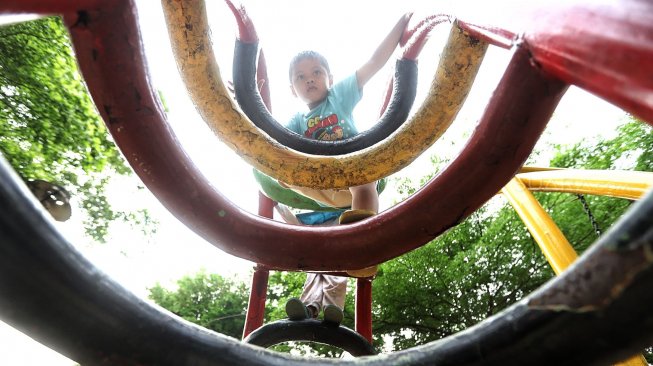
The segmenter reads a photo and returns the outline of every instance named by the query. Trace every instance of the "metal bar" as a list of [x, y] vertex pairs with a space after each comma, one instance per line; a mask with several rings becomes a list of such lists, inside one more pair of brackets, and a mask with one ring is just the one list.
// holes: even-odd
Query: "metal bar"
[[[522, 177], [537, 175], [540, 179], [532, 179], [530, 183], [535, 183], [551, 188], [546, 190], [557, 191], [567, 191], [573, 187], [583, 187], [582, 177], [586, 174], [587, 180], [591, 182], [593, 178], [601, 182], [609, 181], [608, 175], [624, 178], [630, 174], [618, 174], [627, 172], [613, 172], [603, 171], [594, 175], [594, 171], [557, 170], [551, 171], [519, 174], [504, 187], [502, 191], [522, 220], [539, 246], [557, 276], [569, 267], [577, 258], [577, 254], [571, 245], [555, 223], [529, 191], [526, 184], [522, 181]], [[642, 355], [638, 355], [616, 364], [622, 366], [647, 366], [645, 360]], [[606, 189], [598, 184], [593, 186], [599, 186], [593, 194], [598, 194], [598, 190], [611, 193], [627, 191], [614, 185], [617, 177], [609, 183], [610, 188]], [[559, 179], [557, 183], [548, 183], [545, 177], [541, 177], [541, 175]], [[639, 178], [643, 175], [634, 175], [625, 183], [627, 187], [633, 178]], [[653, 174], [644, 174], [648, 180], [653, 179]], [[553, 189], [555, 185], [560, 185], [559, 189]], [[578, 179], [571, 179], [572, 175]], [[568, 181], [567, 186], [563, 183]]]
[[274, 211], [274, 207], [276, 203], [275, 201], [269, 198], [261, 192], [259, 191], [258, 196], [259, 198], [258, 203], [259, 203], [258, 210], [258, 214], [263, 217], [271, 219], [273, 218]]
[[357, 278], [356, 285], [355, 310], [355, 330], [371, 343], [373, 343], [372, 330], [372, 278]]
[[502, 190], [502, 191], [522, 220], [537, 243], [556, 274], [560, 274], [572, 263], [577, 259], [577, 255], [575, 251], [564, 235], [522, 182], [517, 178], [513, 178]]
[[653, 186], [653, 173], [636, 171], [590, 170], [563, 169], [559, 170], [523, 173], [517, 175], [521, 182], [531, 191], [560, 192], [583, 194], [590, 194], [622, 198], [634, 200], [638, 199]]
[[645, 0], [593, 1], [580, 1], [564, 6], [545, 8], [533, 15], [531, 27], [525, 30], [524, 40], [532, 50], [533, 60], [544, 71], [599, 96], [648, 122], [653, 125], [653, 2]]
[[[255, 271], [253, 275], [249, 298], [245, 324], [242, 339], [246, 338], [251, 332], [263, 325], [265, 314], [265, 305], [268, 286], [269, 270], [260, 264], [255, 267]], [[272, 219], [273, 217], [275, 202], [260, 192], [258, 194], [259, 200], [258, 215]]]
[[265, 314], [265, 306], [269, 275], [269, 270], [259, 265], [256, 268], [254, 272], [252, 281], [245, 324], [242, 338], [246, 337], [252, 332], [263, 325]]

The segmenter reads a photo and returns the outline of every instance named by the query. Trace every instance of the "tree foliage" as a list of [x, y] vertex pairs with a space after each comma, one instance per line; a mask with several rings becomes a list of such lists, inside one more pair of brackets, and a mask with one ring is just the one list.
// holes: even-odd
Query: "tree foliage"
[[557, 154], [551, 161], [551, 166], [569, 168], [602, 169], [612, 170], [617, 169], [641, 171], [653, 171], [653, 134], [651, 126], [631, 118], [628, 122], [621, 125], [617, 128], [617, 135], [613, 138], [594, 142], [590, 141], [582, 141], [570, 147], [556, 145]]
[[[383, 339], [392, 339], [392, 350], [401, 350], [445, 337], [477, 323], [519, 300], [546, 282], [554, 275], [537, 246], [512, 208], [506, 204], [499, 209], [491, 209], [497, 202], [476, 212], [459, 225], [425, 246], [381, 265], [381, 270], [374, 283], [374, 330], [376, 343], [381, 344]], [[559, 146], [557, 153], [551, 162], [552, 166], [599, 169], [623, 169], [652, 170], [653, 134], [650, 127], [638, 122], [630, 122], [618, 128], [618, 134], [615, 138], [596, 142], [585, 142], [566, 148]], [[557, 224], [578, 253], [582, 253], [598, 236], [593, 223], [604, 233], [630, 206], [630, 201], [616, 198], [556, 193], [535, 193], [536, 198]], [[402, 187], [408, 195], [415, 189], [403, 181]]]
[[439, 238], [416, 250], [383, 264], [374, 284], [374, 330], [376, 343], [380, 343], [389, 336], [393, 345], [383, 345], [393, 350], [401, 350], [442, 338], [467, 328], [498, 312], [533, 291], [552, 276], [552, 272], [527, 231], [511, 208], [504, 208], [489, 218], [487, 209], [479, 210], [462, 223]]
[[98, 114], [79, 73], [66, 28], [57, 16], [0, 27], [0, 151], [3, 155], [24, 180], [41, 179], [62, 185], [76, 198], [85, 217], [84, 223], [87, 234], [99, 241], [105, 240], [110, 222], [117, 219], [131, 220], [136, 219], [147, 225], [152, 223], [147, 211], [135, 212], [119, 212], [112, 209], [105, 194], [110, 175], [128, 175], [131, 171], [109, 137], [107, 130]]
[[202, 271], [193, 276], [185, 276], [177, 281], [178, 288], [174, 290], [167, 290], [159, 284], [150, 289], [149, 297], [159, 305], [187, 320], [212, 330], [238, 339], [242, 336], [249, 293], [247, 284], [215, 274], [208, 274]]

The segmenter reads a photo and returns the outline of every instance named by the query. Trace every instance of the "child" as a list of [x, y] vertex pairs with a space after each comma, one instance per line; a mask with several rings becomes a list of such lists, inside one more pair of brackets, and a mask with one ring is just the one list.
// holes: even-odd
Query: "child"
[[[313, 51], [301, 52], [292, 59], [289, 68], [289, 76], [293, 95], [301, 99], [310, 110], [306, 113], [298, 113], [290, 121], [287, 128], [304, 136], [320, 140], [338, 140], [348, 138], [358, 133], [352, 117], [353, 109], [361, 99], [363, 86], [385, 65], [397, 46], [410, 18], [408, 13], [401, 18], [382, 42], [368, 61], [347, 78], [335, 84], [326, 59], [318, 53]], [[338, 324], [342, 321], [347, 278], [309, 273], [306, 281], [301, 299], [291, 298], [286, 305], [286, 311], [290, 320], [298, 320], [317, 317], [321, 309], [324, 308], [324, 321]], [[308, 188], [295, 187], [291, 188], [324, 204], [336, 207], [344, 207], [351, 206], [351, 210], [346, 211], [340, 219], [341, 224], [357, 221], [377, 213], [379, 206], [376, 183], [373, 182], [343, 190], [316, 190]]]

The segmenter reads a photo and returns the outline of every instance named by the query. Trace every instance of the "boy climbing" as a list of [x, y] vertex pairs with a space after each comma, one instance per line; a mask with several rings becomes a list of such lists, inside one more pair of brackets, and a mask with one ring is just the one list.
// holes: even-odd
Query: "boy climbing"
[[[358, 133], [353, 117], [353, 109], [361, 99], [364, 86], [386, 63], [399, 43], [411, 15], [403, 15], [375, 51], [370, 59], [348, 77], [335, 84], [326, 58], [315, 51], [305, 51], [298, 54], [291, 60], [289, 68], [290, 85], [292, 93], [308, 106], [308, 112], [298, 112], [288, 124], [287, 128], [306, 137], [321, 140], [338, 140], [348, 138]], [[338, 324], [342, 321], [346, 290], [347, 278], [313, 273], [308, 273], [301, 298], [291, 298], [286, 305], [286, 311], [290, 320], [299, 320], [307, 318], [316, 318], [323, 309], [325, 321]], [[379, 205], [376, 181], [344, 190], [318, 190], [301, 187], [289, 187], [323, 204], [335, 207], [352, 207], [340, 217], [340, 224], [358, 221], [378, 213]]]

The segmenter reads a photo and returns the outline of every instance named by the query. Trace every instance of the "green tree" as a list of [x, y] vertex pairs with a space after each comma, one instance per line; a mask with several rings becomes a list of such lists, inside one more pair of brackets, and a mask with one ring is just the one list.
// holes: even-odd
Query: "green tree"
[[[187, 320], [215, 331], [238, 339], [242, 336], [249, 295], [248, 289], [250, 285], [215, 274], [208, 274], [202, 271], [192, 276], [185, 276], [176, 282], [176, 289], [170, 290], [158, 284], [149, 289], [149, 298], [162, 307]], [[270, 271], [264, 322], [267, 323], [286, 318], [285, 303], [289, 297], [300, 297], [306, 274], [298, 272]], [[299, 354], [332, 357], [338, 357], [343, 353], [340, 349], [321, 344], [297, 342], [290, 342], [277, 345], [271, 348], [280, 352], [289, 352], [293, 350]], [[353, 327], [353, 297], [350, 290], [347, 301], [347, 308], [348, 317], [344, 320], [345, 325]]]
[[504, 208], [489, 217], [486, 209], [479, 210], [466, 220], [437, 239], [418, 249], [383, 264], [374, 283], [374, 306], [373, 310], [375, 343], [380, 345], [383, 339], [390, 339], [393, 344], [383, 346], [394, 350], [401, 350], [442, 338], [467, 328], [500, 311], [534, 290], [551, 277], [552, 273], [536, 245], [513, 211], [508, 208]]
[[168, 290], [157, 283], [154, 287], [149, 289], [149, 297], [159, 305], [187, 320], [212, 330], [238, 339], [242, 336], [249, 295], [248, 286], [244, 283], [215, 274], [208, 274], [202, 271], [192, 276], [186, 276], [178, 280], [176, 290]]
[[106, 197], [106, 187], [112, 175], [129, 175], [131, 171], [111, 140], [106, 129], [91, 100], [79, 72], [66, 28], [59, 17], [51, 17], [0, 27], [0, 152], [24, 180], [41, 179], [62, 185], [76, 198], [80, 206], [77, 213], [83, 213], [85, 230], [88, 235], [99, 241], [105, 241], [110, 223], [114, 220], [137, 221], [145, 227], [153, 223], [147, 212], [121, 212], [113, 210]]
[[[383, 339], [392, 339], [391, 350], [401, 350], [445, 337], [473, 325], [519, 300], [549, 280], [553, 274], [536, 244], [511, 207], [505, 205], [499, 209], [490, 210], [488, 206], [476, 212], [462, 223], [425, 246], [381, 265], [379, 274], [374, 282], [374, 330], [376, 343], [380, 344]], [[651, 154], [653, 150], [653, 132], [649, 126], [632, 121], [618, 128], [618, 137], [592, 143], [587, 142], [565, 149], [561, 145], [552, 161], [552, 166], [602, 169], [626, 169], [651, 170]], [[594, 196], [581, 196], [558, 193], [535, 193], [536, 198], [549, 213], [578, 252], [582, 253], [598, 236], [594, 224], [603, 232], [610, 227], [632, 203], [627, 200]], [[399, 185], [407, 196], [417, 189], [406, 180]], [[424, 178], [416, 187], [424, 183]]]
[[584, 141], [569, 147], [555, 145], [557, 154], [551, 161], [551, 166], [557, 167], [595, 169], [618, 169], [642, 171], [653, 171], [653, 134], [652, 127], [631, 117], [629, 121], [617, 127], [617, 136], [613, 138], [596, 142]]

